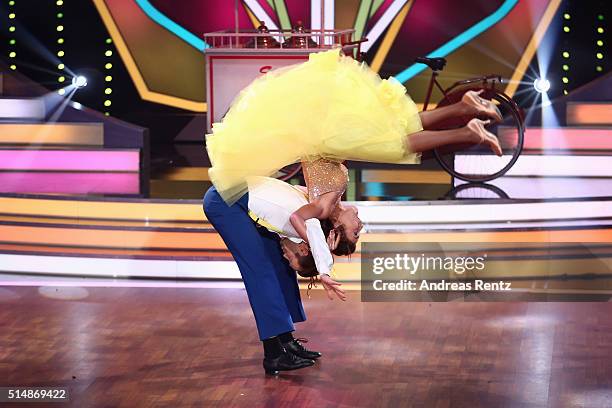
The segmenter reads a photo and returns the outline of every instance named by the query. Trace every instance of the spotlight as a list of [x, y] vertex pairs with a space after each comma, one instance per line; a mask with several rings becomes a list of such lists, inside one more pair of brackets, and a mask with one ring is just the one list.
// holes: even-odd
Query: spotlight
[[79, 76], [75, 76], [72, 80], [72, 84], [77, 88], [82, 88], [86, 86], [87, 86], [87, 78], [81, 75], [77, 75]]
[[551, 85], [549, 81], [545, 78], [539, 78], [535, 80], [533, 84], [536, 91], [540, 93], [545, 93], [550, 89]]

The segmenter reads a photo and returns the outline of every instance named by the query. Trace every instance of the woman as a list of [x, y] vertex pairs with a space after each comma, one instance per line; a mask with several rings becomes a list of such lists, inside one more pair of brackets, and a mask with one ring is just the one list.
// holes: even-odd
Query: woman
[[463, 128], [440, 131], [428, 130], [444, 119], [470, 114], [475, 117], [481, 114], [500, 120], [499, 112], [492, 103], [481, 98], [474, 92], [468, 93], [460, 103], [420, 114], [403, 86], [393, 78], [383, 80], [366, 66], [340, 54], [339, 48], [329, 51], [311, 54], [307, 62], [269, 72], [244, 89], [236, 99], [222, 122], [213, 124], [213, 132], [207, 136], [207, 147], [212, 166], [209, 172], [211, 180], [225, 201], [230, 205], [247, 191], [246, 180], [247, 176], [270, 176], [285, 166], [300, 161], [306, 162], [304, 174], [310, 173], [308, 162], [319, 163], [314, 165], [315, 174], [321, 164], [317, 160], [323, 158], [333, 165], [328, 168], [329, 174], [317, 181], [310, 177], [309, 188], [314, 190], [319, 182], [329, 184], [329, 180], [340, 180], [324, 193], [309, 197], [312, 205], [294, 217], [296, 222], [307, 217], [326, 219], [330, 216], [336, 226], [343, 225], [343, 234], [349, 242], [356, 242], [359, 236], [355, 230], [360, 227], [355, 210], [339, 205], [339, 198], [346, 188], [345, 168], [338, 162], [349, 160], [391, 163], [419, 163], [422, 152], [457, 143], [486, 144], [500, 156], [501, 151], [497, 138], [483, 127], [489, 122], [474, 118]]
[[[337, 237], [333, 253], [340, 256], [353, 254], [363, 225], [358, 216], [357, 207], [344, 205], [339, 201], [346, 190], [348, 182], [348, 170], [341, 162], [323, 159], [316, 160], [302, 163], [304, 176], [308, 189], [309, 205], [301, 208], [292, 215], [291, 220], [294, 227], [297, 231], [304, 231], [304, 222], [311, 217], [320, 219], [324, 229], [331, 232], [332, 236]], [[484, 100], [478, 96], [479, 92], [469, 91], [463, 97], [461, 102], [431, 111], [420, 112], [419, 117], [425, 129], [430, 129], [451, 118], [460, 117], [475, 117], [479, 115], [485, 115], [491, 117], [495, 120], [501, 120], [501, 115], [496, 107], [489, 101]]]

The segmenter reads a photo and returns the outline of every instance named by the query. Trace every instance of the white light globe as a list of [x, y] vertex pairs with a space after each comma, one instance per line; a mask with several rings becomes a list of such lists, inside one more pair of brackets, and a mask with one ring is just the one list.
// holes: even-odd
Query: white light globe
[[551, 86], [550, 81], [545, 78], [539, 78], [535, 80], [533, 84], [536, 91], [540, 93], [545, 93], [549, 90]]
[[80, 75], [73, 77], [72, 83], [75, 87], [80, 88], [87, 86], [87, 78], [81, 75]]

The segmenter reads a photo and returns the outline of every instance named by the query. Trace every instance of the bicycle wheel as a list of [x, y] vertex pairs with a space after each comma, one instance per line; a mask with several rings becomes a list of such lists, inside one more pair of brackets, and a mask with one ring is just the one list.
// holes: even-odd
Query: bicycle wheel
[[[491, 123], [486, 129], [497, 136], [503, 153], [501, 157], [496, 156], [486, 145], [454, 145], [434, 150], [434, 155], [441, 166], [452, 176], [464, 181], [481, 183], [495, 179], [505, 174], [517, 161], [522, 151], [524, 138], [524, 128], [520, 113], [514, 103], [505, 94], [493, 89], [485, 89], [480, 96], [484, 98], [495, 102], [502, 114], [503, 120], [498, 123]], [[448, 94], [440, 103], [439, 106], [448, 105], [460, 101], [464, 93], [470, 90], [478, 91], [483, 88], [464, 88]], [[444, 123], [443, 129], [457, 128], [465, 125], [471, 118], [465, 117]]]

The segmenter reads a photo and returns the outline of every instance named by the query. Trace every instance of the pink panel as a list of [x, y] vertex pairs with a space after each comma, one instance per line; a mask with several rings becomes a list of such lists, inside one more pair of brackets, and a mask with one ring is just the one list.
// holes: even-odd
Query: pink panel
[[98, 151], [76, 150], [0, 150], [0, 170], [42, 170], [75, 171], [139, 171], [139, 166], [140, 156], [138, 150], [130, 151], [114, 151], [110, 150]]
[[[556, 149], [579, 150], [612, 150], [612, 129], [595, 129], [573, 128], [526, 128], [524, 149], [547, 150]], [[506, 128], [501, 128], [499, 132], [501, 138], [511, 130]]]
[[117, 194], [139, 194], [139, 173], [50, 173], [28, 172], [23, 173], [15, 172], [0, 172], [0, 193], [44, 193], [67, 194], [89, 194], [94, 193]]

